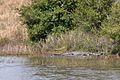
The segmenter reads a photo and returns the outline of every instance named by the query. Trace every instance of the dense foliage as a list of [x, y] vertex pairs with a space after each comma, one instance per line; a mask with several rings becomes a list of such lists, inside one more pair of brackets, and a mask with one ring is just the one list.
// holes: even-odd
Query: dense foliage
[[74, 13], [77, 6], [77, 1], [73, 0], [33, 0], [32, 4], [29, 6], [25, 7], [22, 9], [22, 13], [21, 13], [25, 20], [25, 22], [28, 26], [29, 34], [31, 40], [34, 41], [38, 41], [42, 38], [43, 39], [47, 37], [50, 33], [53, 34], [58, 34], [69, 30], [74, 29], [73, 16]]
[[28, 25], [29, 35], [31, 40], [34, 41], [38, 41], [42, 38], [46, 38], [48, 34], [59, 34], [61, 33], [75, 28], [77, 24], [77, 27], [82, 27], [87, 31], [91, 31], [91, 30], [96, 28], [99, 29], [101, 25], [101, 24], [106, 18], [108, 14], [109, 16], [110, 10], [110, 9], [114, 0], [33, 0], [32, 4], [29, 6], [24, 7], [21, 9], [21, 13], [24, 18], [25, 23]]
[[114, 3], [111, 9], [111, 11], [110, 15], [108, 15], [106, 20], [103, 22], [102, 27], [102, 31], [103, 33], [108, 35], [113, 41], [114, 39], [113, 44], [114, 48], [112, 52], [114, 54], [118, 53], [119, 55], [120, 53], [120, 5], [117, 1], [116, 3]]
[[77, 12], [78, 16], [77, 16], [79, 25], [77, 26], [81, 25], [81, 28], [82, 26], [85, 30], [86, 31], [91, 31], [93, 29], [99, 29], [100, 31], [101, 24], [105, 19], [106, 21], [107, 16], [110, 14], [110, 10], [112, 5], [114, 1], [115, 0], [79, 0], [78, 7], [78, 11]]

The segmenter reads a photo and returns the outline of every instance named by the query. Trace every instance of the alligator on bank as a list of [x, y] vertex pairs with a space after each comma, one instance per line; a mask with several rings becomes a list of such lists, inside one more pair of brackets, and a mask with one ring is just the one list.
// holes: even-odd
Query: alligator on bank
[[104, 54], [98, 53], [83, 52], [74, 51], [72, 52], [68, 52], [61, 54], [51, 54], [50, 57], [74, 57], [85, 58], [98, 57]]

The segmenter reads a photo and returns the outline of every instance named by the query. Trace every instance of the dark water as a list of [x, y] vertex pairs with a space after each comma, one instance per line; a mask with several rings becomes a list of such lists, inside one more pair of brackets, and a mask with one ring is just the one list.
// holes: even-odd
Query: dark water
[[24, 57], [12, 57], [8, 56], [10, 57], [0, 57], [0, 80], [120, 80], [120, 60], [103, 60], [93, 59], [95, 60], [89, 59], [83, 60], [72, 58], [58, 58], [40, 57], [30, 57], [32, 58]]

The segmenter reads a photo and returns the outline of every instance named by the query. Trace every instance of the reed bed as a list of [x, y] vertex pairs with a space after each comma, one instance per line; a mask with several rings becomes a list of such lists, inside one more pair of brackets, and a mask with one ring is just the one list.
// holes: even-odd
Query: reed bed
[[6, 38], [13, 39], [13, 40], [17, 38], [18, 38], [19, 35], [20, 39], [26, 39], [27, 37], [27, 32], [25, 26], [26, 25], [23, 25], [20, 19], [20, 17], [19, 13], [17, 9], [18, 9], [23, 5], [24, 5], [29, 1], [27, 0], [8, 0], [10, 1], [6, 0], [1, 0], [0, 11], [0, 39], [2, 38]]
[[86, 59], [75, 58], [71, 58], [57, 57], [53, 58], [49, 57], [30, 57], [30, 61], [33, 66], [38, 65], [51, 65], [49, 66], [53, 65], [52, 66], [54, 65], [60, 67], [60, 66], [65, 67], [70, 67], [75, 69], [77, 67], [84, 67], [94, 69], [113, 69], [113, 67], [115, 67], [120, 66], [120, 58], [117, 58], [113, 56], [110, 56], [112, 57], [108, 59], [104, 58], [100, 58]]
[[30, 48], [22, 44], [13, 45], [13, 44], [8, 43], [8, 44], [2, 47], [1, 48], [0, 52], [1, 54], [4, 53], [5, 55], [8, 54], [6, 55], [11, 54], [25, 54], [30, 52]]
[[21, 6], [26, 5], [31, 1], [29, 0], [0, 0], [0, 54], [6, 53], [7, 54], [14, 54], [18, 53], [16, 54], [26, 53], [26, 50], [28, 54], [30, 51], [30, 46], [26, 46], [24, 43], [24, 41], [26, 41], [28, 37], [27, 34], [27, 30], [25, 24], [24, 26], [20, 18], [20, 16], [18, 10]]
[[112, 50], [114, 46], [113, 43], [113, 41], [109, 38], [105, 36], [103, 36], [99, 34], [89, 34], [79, 30], [74, 30], [76, 31], [71, 31], [67, 33], [63, 34], [59, 36], [48, 36], [48, 39], [47, 37], [46, 42], [40, 42], [41, 47], [42, 45], [41, 51], [46, 52], [46, 51], [49, 52], [50, 50], [50, 53], [63, 53], [69, 51], [80, 51], [91, 52], [100, 53], [107, 54], [111, 53]]

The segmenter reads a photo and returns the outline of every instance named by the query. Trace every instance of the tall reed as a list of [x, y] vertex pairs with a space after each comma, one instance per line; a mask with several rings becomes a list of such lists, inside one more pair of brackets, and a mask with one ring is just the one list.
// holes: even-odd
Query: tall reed
[[17, 9], [18, 9], [23, 5], [25, 5], [29, 3], [31, 1], [29, 0], [0, 0], [0, 54], [5, 53], [12, 53], [25, 52], [22, 50], [28, 50], [26, 45], [23, 45], [23, 42], [28, 38], [27, 35], [27, 30], [25, 26], [20, 19], [20, 17], [19, 13]]
[[51, 36], [53, 35], [48, 36], [48, 39], [47, 37], [46, 42], [42, 42], [38, 43], [43, 47], [41, 47], [41, 51], [45, 52], [58, 53], [62, 53], [68, 51], [80, 51], [91, 52], [102, 53], [106, 54], [104, 53], [111, 53], [113, 46], [112, 41], [111, 39], [106, 37], [107, 36], [103, 36], [99, 34], [89, 34], [84, 32], [80, 30], [74, 30], [76, 31], [71, 31], [67, 33], [63, 34], [62, 34], [59, 36]]

